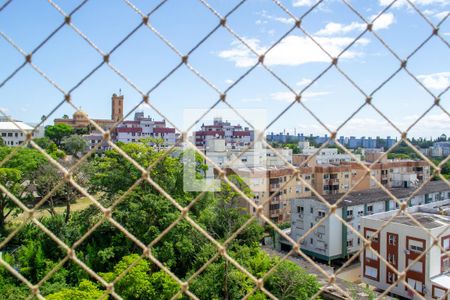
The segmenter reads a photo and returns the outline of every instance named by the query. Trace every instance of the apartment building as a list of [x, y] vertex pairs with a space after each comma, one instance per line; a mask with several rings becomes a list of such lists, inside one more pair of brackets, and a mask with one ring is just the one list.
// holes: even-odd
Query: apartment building
[[[407, 267], [411, 266], [406, 273], [405, 281], [416, 291], [426, 299], [446, 299], [450, 297], [441, 298], [450, 290], [450, 261], [449, 257], [450, 239], [450, 200], [446, 200], [408, 208], [408, 212], [430, 232], [428, 232], [420, 228], [407, 216], [403, 214], [395, 216], [399, 211], [384, 212], [361, 218], [361, 233], [368, 238], [379, 230], [387, 220], [392, 220], [373, 238], [372, 245], [373, 249], [365, 249], [361, 254], [361, 272], [363, 281], [381, 290], [385, 290], [397, 280], [397, 275], [392, 268], [379, 259], [374, 250], [388, 261], [398, 272], [403, 272]], [[420, 299], [408, 286], [401, 282], [396, 284], [390, 293], [410, 299]], [[432, 246], [430, 250], [414, 264], [412, 262], [433, 244], [432, 236], [439, 237], [439, 241], [444, 251], [437, 246]]]
[[22, 142], [26, 140], [26, 133], [32, 132], [33, 138], [43, 137], [44, 132], [43, 128], [39, 128], [33, 132], [33, 127], [21, 121], [14, 120], [14, 122], [8, 121], [10, 120], [4, 117], [0, 117], [0, 136], [3, 141], [4, 145], [11, 146], [19, 146]]
[[218, 118], [214, 118], [212, 125], [208, 125], [202, 124], [201, 129], [193, 133], [194, 138], [194, 142], [197, 147], [205, 147], [208, 140], [217, 139], [224, 139], [227, 146], [231, 148], [235, 149], [249, 145], [254, 139], [254, 131], [249, 129], [248, 127], [243, 128], [240, 124], [234, 125], [227, 121], [223, 121], [219, 116]]
[[[338, 148], [325, 148], [318, 150], [318, 148], [312, 147], [307, 147], [302, 149], [302, 154], [309, 156], [315, 155], [315, 160], [317, 164], [339, 164], [342, 162], [347, 162], [354, 161], [353, 157], [346, 153], [339, 153]], [[361, 155], [357, 154], [354, 154], [359, 161], [361, 159]]]
[[[398, 187], [408, 187], [419, 184], [424, 181], [428, 180], [431, 175], [430, 167], [426, 161], [420, 160], [384, 160], [371, 167], [373, 176], [377, 178], [377, 180], [387, 188]], [[369, 187], [375, 187], [375, 183], [372, 179]]]
[[[329, 261], [341, 258], [345, 258], [359, 250], [361, 246], [361, 241], [355, 233], [341, 223], [334, 214], [328, 218], [312, 233], [307, 236], [301, 243], [301, 249], [307, 254], [325, 261]], [[338, 205], [336, 213], [341, 216], [357, 231], [361, 231], [361, 218], [368, 215], [393, 210], [398, 208], [397, 203], [388, 196], [385, 192], [380, 189], [370, 189], [362, 191], [353, 192], [344, 198]], [[321, 220], [326, 214], [328, 210], [326, 205], [316, 196], [309, 196], [301, 198], [295, 199], [291, 201], [291, 235], [293, 239], [298, 240], [311, 228]], [[415, 206], [450, 198], [450, 188], [445, 182], [439, 181], [433, 181], [426, 184], [410, 201], [408, 205]], [[408, 186], [408, 188], [391, 188], [389, 191], [401, 200], [407, 199], [416, 189]], [[335, 204], [344, 194], [332, 194], [323, 196], [323, 198], [330, 204]], [[285, 242], [286, 247], [290, 245]]]
[[[238, 175], [245, 181], [252, 191], [254, 204], [258, 205], [263, 204], [268, 198], [273, 197], [263, 207], [264, 215], [276, 223], [290, 222], [291, 216], [291, 203], [293, 199], [300, 197], [305, 197], [311, 195], [311, 190], [305, 185], [301, 181], [298, 177], [292, 178], [294, 175], [293, 169], [286, 167], [255, 167], [257, 168], [226, 169], [226, 173], [233, 173]], [[299, 176], [306, 182], [311, 185], [313, 178], [312, 169], [308, 167], [300, 168], [300, 172]], [[241, 205], [251, 214], [256, 214], [256, 210], [244, 200]]]
[[115, 140], [121, 142], [125, 143], [136, 142], [144, 138], [157, 138], [162, 140], [162, 146], [170, 146], [176, 144], [177, 135], [174, 128], [167, 127], [165, 120], [159, 121], [155, 120], [149, 116], [145, 117], [143, 112], [136, 112], [134, 116], [134, 120], [126, 120], [121, 123], [116, 129], [116, 136]]

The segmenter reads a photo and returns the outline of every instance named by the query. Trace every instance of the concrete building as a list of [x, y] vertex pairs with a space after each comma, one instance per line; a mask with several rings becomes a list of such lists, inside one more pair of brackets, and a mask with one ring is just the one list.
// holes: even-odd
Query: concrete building
[[[408, 212], [429, 231], [429, 233], [420, 228], [407, 216], [403, 214], [395, 216], [399, 211], [381, 212], [361, 219], [361, 233], [368, 238], [384, 226], [385, 221], [391, 220], [389, 224], [383, 228], [373, 240], [372, 245], [373, 249], [365, 249], [361, 254], [361, 272], [363, 281], [381, 290], [385, 290], [397, 280], [397, 275], [392, 268], [379, 259], [374, 250], [383, 257], [399, 272], [403, 272], [407, 267], [412, 266], [406, 273], [405, 281], [416, 291], [426, 299], [441, 299], [450, 288], [450, 259], [448, 253], [450, 249], [450, 200], [445, 200], [408, 208]], [[401, 282], [396, 284], [391, 293], [410, 299], [420, 299], [417, 295]], [[445, 251], [441, 250], [438, 246], [434, 246], [421, 258], [416, 263], [412, 263], [419, 255], [433, 244], [432, 236], [439, 237], [439, 242]]]
[[143, 112], [136, 112], [133, 120], [127, 120], [122, 122], [116, 129], [116, 136], [115, 140], [119, 142], [127, 143], [136, 142], [144, 138], [157, 138], [162, 140], [162, 146], [166, 147], [171, 146], [175, 144], [177, 139], [177, 135], [174, 128], [166, 127], [166, 123], [165, 120], [157, 121], [149, 117], [150, 116], [145, 117]]
[[[345, 258], [359, 250], [361, 246], [361, 242], [355, 234], [339, 221], [333, 214], [323, 222], [313, 233], [308, 235], [301, 243], [301, 249], [307, 254], [325, 261], [329, 261], [341, 258]], [[339, 203], [336, 213], [346, 220], [357, 231], [361, 231], [361, 218], [371, 214], [393, 210], [398, 208], [397, 203], [393, 200], [383, 191], [379, 189], [370, 189], [357, 192], [352, 192]], [[292, 239], [297, 240], [303, 236], [306, 232], [323, 218], [327, 212], [327, 207], [317, 196], [310, 196], [297, 199], [291, 201], [291, 229]], [[420, 205], [432, 202], [450, 198], [450, 188], [445, 182], [439, 181], [432, 181], [427, 184], [413, 197], [409, 203], [412, 206]], [[400, 200], [404, 200], [415, 191], [415, 188], [393, 188], [389, 190]], [[344, 194], [323, 195], [324, 200], [333, 205]]]
[[[26, 135], [28, 132], [32, 132], [34, 128], [28, 124], [21, 121], [14, 120], [14, 122], [9, 121], [6, 117], [0, 117], [0, 136], [4, 144], [8, 146], [19, 146], [22, 142], [26, 140]], [[32, 135], [35, 138], [43, 137], [44, 133], [43, 128], [39, 128], [33, 132]]]
[[[320, 150], [316, 155], [318, 148], [312, 147], [307, 147], [302, 150], [302, 154], [308, 156], [315, 155], [315, 160], [317, 164], [341, 164], [339, 163], [344, 162], [355, 161], [349, 154], [345, 153], [338, 153], [338, 148], [324, 148]], [[361, 155], [355, 154], [356, 158], [361, 159]]]
[[[111, 100], [111, 107], [112, 105], [111, 114], [111, 119], [91, 119], [96, 123], [104, 130], [109, 130], [115, 123], [123, 118], [123, 104], [124, 96], [122, 95], [113, 94]], [[54, 120], [54, 125], [61, 124], [66, 124], [71, 126], [77, 129], [89, 128], [94, 129], [87, 118], [80, 112], [78, 111], [74, 113], [72, 118], [58, 118]]]
[[[310, 189], [303, 184], [299, 178], [291, 178], [294, 176], [292, 168], [282, 167], [259, 167], [255, 168], [235, 169], [226, 169], [227, 173], [233, 173], [239, 175], [248, 185], [252, 191], [253, 195], [253, 200], [255, 204], [259, 205], [267, 201], [263, 208], [263, 214], [276, 223], [290, 222], [291, 217], [291, 204], [292, 200], [301, 197], [305, 197], [312, 194]], [[312, 181], [312, 168], [305, 167], [300, 169], [300, 177], [310, 185]], [[242, 204], [250, 214], [256, 214], [255, 209], [243, 199]], [[272, 197], [270, 201], [265, 200]]]
[[195, 145], [198, 147], [206, 147], [207, 141], [213, 139], [224, 139], [227, 147], [235, 149], [241, 148], [250, 144], [254, 139], [254, 131], [249, 129], [248, 127], [243, 128], [241, 125], [233, 125], [227, 121], [223, 121], [222, 118], [214, 118], [213, 125], [208, 125], [202, 124], [201, 128], [202, 129], [193, 133]]

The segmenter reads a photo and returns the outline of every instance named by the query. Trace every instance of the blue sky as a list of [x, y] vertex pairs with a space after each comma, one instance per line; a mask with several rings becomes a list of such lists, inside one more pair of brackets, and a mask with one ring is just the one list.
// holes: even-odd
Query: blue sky
[[[180, 58], [146, 27], [142, 27], [112, 55], [110, 62], [142, 90], [147, 91], [180, 62]], [[32, 61], [62, 88], [68, 90], [95, 67], [103, 58], [67, 25], [36, 53]], [[224, 90], [251, 67], [257, 58], [224, 28], [220, 28], [189, 57], [190, 64], [220, 90]], [[267, 54], [265, 63], [296, 92], [302, 90], [329, 65], [329, 59], [300, 29], [295, 29]], [[150, 19], [151, 24], [184, 55], [217, 25], [219, 19], [197, 0], [168, 0]], [[90, 0], [72, 18], [73, 24], [106, 53], [141, 22], [141, 17], [122, 0]], [[62, 99], [63, 95], [27, 65], [0, 89], [0, 107], [14, 118], [35, 123]], [[45, 0], [15, 0], [0, 13], [0, 30], [27, 52], [31, 51], [63, 21], [62, 15]], [[261, 54], [293, 26], [293, 19], [270, 0], [248, 0], [228, 18], [227, 24], [255, 50]], [[304, 104], [333, 131], [364, 102], [364, 97], [337, 69], [333, 68], [303, 93]], [[208, 108], [219, 98], [218, 94], [183, 65], [173, 75], [150, 94], [151, 101], [159, 110], [179, 127], [183, 128], [183, 109]], [[365, 29], [362, 20], [339, 0], [328, 0], [303, 19], [302, 27], [332, 55], [336, 55]], [[339, 67], [360, 86], [368, 95], [398, 68], [400, 62], [368, 31], [339, 60]], [[403, 131], [434, 103], [433, 97], [402, 71], [373, 96], [373, 103]], [[294, 100], [294, 95], [262, 67], [258, 66], [228, 93], [227, 99], [235, 108], [250, 109], [267, 109], [268, 122], [272, 120]], [[431, 26], [403, 0], [399, 0], [374, 22], [374, 30], [400, 57], [405, 58], [428, 37], [432, 30]], [[138, 94], [105, 64], [72, 94], [73, 102], [94, 118], [108, 118], [110, 114], [110, 96], [120, 89], [125, 96], [125, 111], [129, 110], [142, 99]], [[440, 33], [446, 44], [437, 37], [433, 38], [411, 58], [407, 68], [436, 95], [448, 89], [450, 81], [450, 16], [440, 26]], [[365, 107], [340, 131], [339, 135], [398, 136], [392, 127], [370, 107]], [[305, 109], [296, 104], [273, 124], [269, 131], [284, 131], [322, 134], [326, 131]], [[411, 135], [428, 137], [450, 132], [450, 117], [440, 109], [435, 108], [411, 130]], [[22, 55], [0, 37], [0, 83], [24, 61]], [[433, 24], [437, 24], [449, 14], [450, 2], [445, 0], [415, 0], [416, 5]], [[354, 1], [353, 6], [368, 20], [379, 14], [390, 0]], [[301, 15], [317, 2], [312, 0], [284, 0], [283, 5], [296, 16]], [[209, 4], [223, 16], [240, 1], [228, 0], [208, 0]], [[151, 11], [160, 1], [132, 0], [133, 4], [143, 12]], [[63, 11], [69, 12], [81, 2], [72, 0], [54, 0]], [[50, 119], [73, 113], [72, 107], [64, 105], [53, 114]], [[449, 91], [441, 96], [441, 105], [450, 112]], [[142, 108], [157, 119], [161, 118], [150, 108]], [[215, 117], [213, 113], [206, 117], [205, 121]], [[220, 103], [219, 108], [227, 107]]]

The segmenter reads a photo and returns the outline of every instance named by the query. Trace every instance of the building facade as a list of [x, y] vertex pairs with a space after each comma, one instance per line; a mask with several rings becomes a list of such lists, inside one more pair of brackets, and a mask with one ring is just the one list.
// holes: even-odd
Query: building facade
[[[99, 125], [102, 129], [106, 130], [110, 130], [114, 124], [123, 118], [123, 106], [124, 96], [122, 95], [113, 94], [111, 100], [112, 109], [111, 112], [111, 119], [92, 119], [95, 123]], [[86, 119], [85, 113], [78, 111], [74, 113], [72, 118], [58, 118], [54, 120], [54, 125], [61, 124], [71, 125], [70, 126], [76, 129], [87, 129], [89, 128], [94, 129], [87, 118]]]
[[116, 129], [116, 136], [115, 140], [119, 142], [128, 143], [137, 142], [146, 138], [151, 138], [150, 144], [155, 145], [158, 139], [162, 144], [159, 146], [168, 147], [174, 145], [177, 140], [177, 135], [174, 128], [167, 127], [165, 120], [157, 121], [149, 117], [150, 116], [145, 117], [143, 112], [136, 112], [133, 120], [127, 120], [118, 125]]
[[[450, 288], [450, 259], [448, 253], [450, 246], [450, 200], [445, 200], [409, 208], [408, 212], [430, 232], [423, 230], [405, 214], [396, 215], [398, 211], [383, 212], [362, 218], [361, 227], [361, 232], [365, 237], [370, 238], [381, 228], [380, 232], [371, 240], [373, 249], [365, 249], [361, 254], [361, 272], [363, 281], [383, 291], [394, 284], [398, 277], [394, 269], [401, 273], [408, 267], [405, 280], [411, 287], [407, 287], [403, 282], [396, 283], [390, 293], [410, 299], [420, 299], [410, 288], [415, 289], [415, 291], [426, 299], [448, 299], [449, 297], [442, 298]], [[439, 237], [439, 242], [443, 248], [443, 252], [438, 246], [433, 246], [432, 236]], [[412, 262], [419, 257], [429, 246], [433, 247], [415, 263]], [[391, 267], [385, 263], [375, 254], [374, 250], [391, 264]], [[388, 220], [392, 221], [386, 226], [382, 225]]]
[[0, 120], [0, 136], [3, 141], [4, 145], [11, 146], [17, 146], [26, 140], [26, 134], [31, 132], [33, 137], [36, 138], [43, 137], [44, 133], [43, 128], [37, 128], [36, 130], [31, 126], [21, 121], [14, 120], [14, 122], [9, 121], [7, 118], [2, 117]]
[[224, 139], [227, 147], [235, 149], [241, 148], [249, 145], [254, 139], [254, 131], [246, 127], [244, 128], [240, 125], [233, 125], [227, 121], [223, 121], [222, 118], [214, 118], [213, 125], [208, 125], [202, 124], [201, 130], [193, 132], [194, 142], [197, 147], [206, 147], [207, 141], [215, 139]]
[[[335, 259], [346, 258], [360, 249], [361, 245], [361, 241], [355, 233], [342, 223], [335, 215], [331, 215], [312, 233], [305, 237], [301, 243], [301, 249], [307, 254], [325, 261], [330, 261]], [[393, 210], [398, 208], [398, 204], [393, 200], [383, 191], [379, 189], [371, 189], [358, 192], [352, 192], [339, 203], [335, 213], [345, 219], [358, 233], [361, 229], [361, 221], [362, 217], [373, 214]], [[326, 214], [329, 208], [317, 197], [311, 196], [293, 200], [291, 203], [291, 232], [293, 240], [299, 240], [305, 233], [322, 219]], [[420, 205], [450, 198], [450, 189], [446, 183], [441, 181], [432, 181], [427, 184], [410, 200], [409, 205], [412, 206]], [[399, 199], [404, 200], [416, 190], [414, 188], [397, 188], [389, 190]], [[323, 197], [329, 204], [334, 204], [344, 194], [323, 195]]]

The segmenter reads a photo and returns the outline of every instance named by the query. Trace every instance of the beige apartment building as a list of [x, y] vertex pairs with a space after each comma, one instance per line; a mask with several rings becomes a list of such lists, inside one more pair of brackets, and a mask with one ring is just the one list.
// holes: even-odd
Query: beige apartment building
[[[274, 222], [279, 223], [290, 222], [291, 202], [295, 199], [316, 196], [311, 190], [297, 178], [290, 180], [295, 172], [291, 167], [283, 166], [273, 166], [271, 167], [252, 167], [235, 170], [228, 169], [227, 173], [235, 173], [241, 176], [253, 192], [253, 201], [258, 205], [264, 202], [269, 197], [273, 196], [264, 206], [264, 214]], [[353, 191], [364, 191], [378, 187], [375, 180], [371, 179], [366, 170], [361, 164], [353, 161], [343, 161], [339, 164], [319, 164], [316, 160], [312, 160], [305, 164], [307, 156], [301, 155], [294, 155], [292, 160], [294, 165], [300, 170], [300, 176], [320, 195], [344, 194], [353, 188]], [[390, 160], [386, 159], [372, 167], [371, 174], [388, 189], [401, 187], [406, 188], [419, 186], [424, 181], [428, 180], [430, 176], [430, 168], [425, 161], [401, 160]], [[256, 210], [244, 200], [242, 204], [250, 213], [255, 214]], [[370, 163], [363, 162], [369, 168]]]
[[[311, 195], [311, 191], [298, 177], [292, 178], [294, 175], [293, 169], [286, 167], [256, 167], [258, 168], [226, 169], [227, 173], [234, 173], [239, 175], [248, 185], [252, 191], [254, 203], [257, 205], [263, 204], [263, 213], [274, 222], [281, 223], [290, 221], [290, 202], [294, 199]], [[310, 167], [302, 167], [298, 176], [312, 186], [314, 176]], [[241, 205], [251, 214], [256, 214], [256, 209], [245, 200], [241, 198]]]

